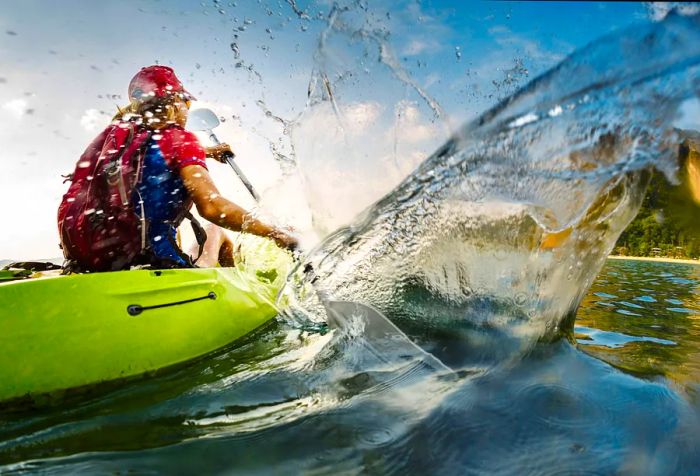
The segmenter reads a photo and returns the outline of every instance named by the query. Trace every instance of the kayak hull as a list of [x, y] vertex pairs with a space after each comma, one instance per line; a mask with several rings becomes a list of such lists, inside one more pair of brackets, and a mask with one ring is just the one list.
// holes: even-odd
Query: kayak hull
[[0, 284], [0, 402], [140, 375], [195, 359], [227, 345], [260, 327], [277, 315], [274, 303], [279, 284], [235, 268], [201, 268], [168, 270], [139, 270], [54, 277]]

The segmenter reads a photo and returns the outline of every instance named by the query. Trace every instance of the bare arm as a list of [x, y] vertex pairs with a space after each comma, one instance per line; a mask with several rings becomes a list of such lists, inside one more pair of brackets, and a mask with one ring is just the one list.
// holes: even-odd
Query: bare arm
[[207, 220], [222, 227], [235, 231], [241, 231], [273, 239], [281, 247], [295, 249], [298, 243], [296, 239], [283, 231], [265, 223], [257, 219], [241, 207], [221, 196], [209, 173], [204, 167], [197, 165], [192, 165], [181, 168], [180, 175], [200, 215]]

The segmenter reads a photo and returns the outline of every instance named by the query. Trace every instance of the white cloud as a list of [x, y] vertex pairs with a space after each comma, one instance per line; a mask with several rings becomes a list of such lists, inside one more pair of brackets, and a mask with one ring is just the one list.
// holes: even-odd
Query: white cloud
[[511, 31], [507, 26], [503, 25], [496, 25], [488, 29], [488, 33], [492, 35], [502, 34], [506, 33], [510, 33]]
[[427, 89], [428, 88], [433, 85], [441, 81], [441, 75], [437, 73], [430, 73], [426, 78], [423, 87]]
[[321, 237], [336, 228], [350, 222], [357, 214], [391, 190], [403, 179], [442, 142], [447, 138], [441, 123], [433, 121], [429, 108], [417, 101], [402, 100], [386, 104], [368, 100], [339, 106], [340, 119], [329, 102], [323, 102], [306, 111], [300, 121], [293, 126], [292, 133], [304, 184], [303, 191], [314, 219], [313, 227]]
[[[437, 125], [428, 121], [423, 118], [419, 109], [415, 103], [408, 101], [401, 101], [397, 106], [397, 123], [395, 129], [395, 136], [398, 141], [405, 144], [416, 145], [423, 143], [441, 135]], [[421, 157], [425, 159], [425, 154]]]
[[417, 39], [412, 39], [402, 52], [406, 56], [412, 56], [417, 55], [425, 51], [428, 47], [427, 43]]
[[383, 106], [376, 102], [359, 102], [350, 104], [343, 109], [343, 114], [351, 133], [357, 134], [363, 133], [367, 128], [375, 123], [383, 111]]
[[700, 100], [693, 98], [685, 101], [681, 106], [679, 116], [673, 125], [678, 128], [685, 129], [700, 129]]
[[425, 53], [429, 53], [438, 51], [441, 47], [440, 43], [433, 39], [413, 38], [415, 39], [411, 39], [402, 51], [403, 56], [416, 56]]
[[695, 3], [679, 2], [648, 2], [646, 5], [649, 17], [654, 21], [661, 21], [674, 9], [679, 13], [683, 15], [693, 15], [700, 12], [700, 5]]
[[21, 98], [17, 98], [9, 101], [2, 105], [2, 109], [9, 112], [17, 118], [20, 118], [26, 114], [29, 109], [28, 104], [26, 100]]
[[87, 109], [83, 114], [80, 119], [80, 124], [86, 131], [91, 132], [101, 129], [106, 126], [108, 116], [103, 112], [96, 109]]
[[563, 55], [552, 52], [542, 47], [541, 43], [536, 41], [512, 32], [508, 27], [501, 25], [496, 25], [488, 30], [496, 43], [503, 48], [513, 48], [533, 60], [549, 64], [555, 64], [563, 59]]

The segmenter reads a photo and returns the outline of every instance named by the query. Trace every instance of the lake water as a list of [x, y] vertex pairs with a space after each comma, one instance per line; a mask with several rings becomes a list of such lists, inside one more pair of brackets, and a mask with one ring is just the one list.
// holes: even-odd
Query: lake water
[[614, 366], [627, 373], [651, 380], [660, 379], [686, 395], [696, 395], [700, 379], [700, 265], [631, 261], [609, 261], [594, 284], [577, 315], [576, 336], [581, 350]]
[[307, 333], [276, 324], [227, 351], [162, 376], [145, 379], [50, 409], [0, 414], [0, 473], [200, 474], [698, 474], [700, 454], [700, 265], [609, 260], [578, 312], [574, 340], [564, 336], [494, 362], [471, 354], [460, 366], [453, 353], [457, 337], [433, 335], [422, 338], [438, 356], [458, 370], [453, 374], [435, 371], [415, 359], [389, 358], [377, 359], [352, 342], [327, 335]]

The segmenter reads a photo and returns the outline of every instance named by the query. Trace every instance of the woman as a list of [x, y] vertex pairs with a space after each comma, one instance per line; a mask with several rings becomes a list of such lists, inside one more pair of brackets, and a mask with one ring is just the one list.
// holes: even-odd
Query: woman
[[[130, 105], [116, 116], [114, 121], [88, 148], [76, 167], [73, 184], [65, 196], [59, 212], [59, 225], [66, 259], [75, 259], [69, 232], [78, 233], [72, 226], [76, 213], [69, 215], [66, 211], [77, 198], [90, 193], [74, 190], [82, 187], [95, 188], [98, 172], [87, 174], [81, 167], [100, 172], [99, 163], [109, 160], [122, 165], [139, 162], [129, 205], [142, 222], [138, 229], [143, 235], [143, 244], [137, 256], [132, 253], [122, 259], [113, 256], [108, 259], [79, 259], [89, 271], [124, 269], [135, 264], [148, 264], [158, 267], [182, 267], [193, 266], [191, 257], [183, 253], [176, 242], [176, 231], [193, 203], [202, 217], [215, 225], [234, 231], [241, 231], [273, 239], [281, 247], [294, 249], [298, 242], [289, 232], [260, 221], [248, 211], [221, 196], [210, 176], [205, 161], [206, 156], [222, 161], [225, 153], [231, 150], [227, 143], [204, 149], [194, 134], [184, 129], [192, 96], [185, 90], [172, 69], [165, 66], [156, 65], [142, 68], [134, 77], [129, 86]], [[218, 261], [223, 265], [233, 265], [233, 247], [221, 229], [210, 225], [203, 260], [199, 266], [212, 266]], [[129, 138], [117, 147], [109, 144], [116, 143], [113, 133], [129, 127]], [[130, 247], [113, 247], [108, 233], [102, 231], [104, 247], [91, 246], [95, 253], [111, 246], [112, 251]], [[139, 137], [145, 137], [138, 147], [130, 145]], [[94, 206], [86, 211], [96, 215]], [[83, 228], [89, 227], [84, 219], [81, 223]], [[119, 155], [106, 160], [110, 153]], [[109, 231], [115, 238], [119, 233]], [[99, 263], [92, 267], [88, 263]]]

